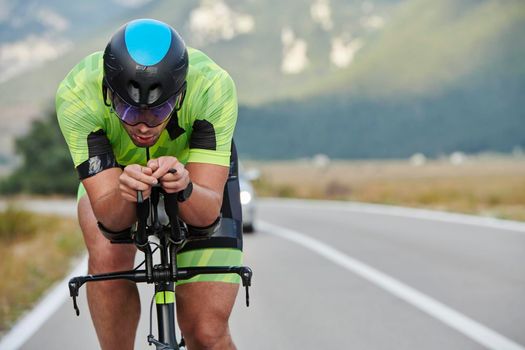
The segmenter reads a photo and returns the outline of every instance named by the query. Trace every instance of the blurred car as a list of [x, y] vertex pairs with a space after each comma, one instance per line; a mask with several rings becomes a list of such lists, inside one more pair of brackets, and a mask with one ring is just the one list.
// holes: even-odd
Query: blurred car
[[255, 207], [255, 194], [252, 185], [248, 179], [242, 176], [239, 176], [240, 194], [240, 199], [242, 207], [243, 227], [243, 231], [246, 233], [250, 233], [254, 231]]
[[245, 171], [241, 165], [239, 171], [240, 199], [242, 207], [243, 227], [243, 232], [247, 233], [251, 233], [255, 231], [254, 225], [256, 213], [256, 195], [253, 186], [251, 182], [259, 177], [259, 172], [255, 169]]

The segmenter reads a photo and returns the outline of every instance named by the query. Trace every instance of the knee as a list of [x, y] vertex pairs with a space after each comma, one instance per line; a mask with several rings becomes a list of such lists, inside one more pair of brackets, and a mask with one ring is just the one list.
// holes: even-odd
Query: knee
[[96, 226], [87, 231], [84, 232], [84, 236], [91, 236], [91, 239], [86, 239], [86, 246], [87, 244], [89, 258], [88, 263], [90, 273], [98, 273], [111, 272], [123, 270], [128, 270], [133, 268], [136, 249], [133, 244], [112, 244], [99, 230], [97, 226]]
[[96, 225], [87, 228], [83, 227], [83, 232], [89, 256], [88, 265], [90, 273], [98, 273], [111, 272], [121, 270], [130, 270], [133, 266], [136, 249], [134, 245], [130, 244], [112, 244], [100, 231]]
[[205, 349], [216, 349], [220, 344], [229, 343], [229, 332], [227, 320], [209, 320], [211, 318], [203, 317], [199, 320], [195, 320], [191, 322], [180, 322], [181, 331], [190, 348]]
[[108, 240], [107, 245], [101, 245], [88, 249], [89, 255], [88, 263], [89, 273], [101, 273], [125, 270], [129, 270], [133, 268], [134, 260], [136, 249], [134, 246], [128, 245], [117, 245], [113, 246]]
[[89, 273], [100, 273], [131, 269], [133, 266], [136, 249], [133, 244], [111, 244], [98, 228], [96, 219], [93, 213], [88, 198], [82, 198], [79, 203], [78, 214], [80, 226], [83, 233], [85, 243], [88, 250], [89, 258], [88, 262], [89, 268]]

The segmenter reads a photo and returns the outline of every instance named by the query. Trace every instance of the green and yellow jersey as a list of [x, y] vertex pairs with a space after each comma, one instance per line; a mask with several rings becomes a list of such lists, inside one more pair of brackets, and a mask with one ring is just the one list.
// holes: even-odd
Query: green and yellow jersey
[[[56, 107], [59, 124], [70, 151], [75, 166], [81, 180], [92, 176], [108, 168], [133, 164], [146, 165], [146, 149], [135, 146], [118, 118], [104, 102], [102, 91], [103, 67], [103, 52], [96, 52], [86, 57], [74, 67], [60, 84], [56, 96]], [[151, 146], [149, 150], [151, 158], [169, 155], [177, 157], [182, 163], [197, 162], [229, 166], [230, 160], [231, 142], [237, 118], [237, 98], [234, 84], [229, 74], [203, 53], [188, 47], [189, 61], [186, 96], [181, 109], [173, 115], [155, 145]]]

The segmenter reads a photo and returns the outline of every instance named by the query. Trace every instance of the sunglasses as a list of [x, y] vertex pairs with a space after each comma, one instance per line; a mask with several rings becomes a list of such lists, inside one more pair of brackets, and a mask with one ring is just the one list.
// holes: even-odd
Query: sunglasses
[[185, 94], [185, 84], [178, 93], [169, 98], [164, 102], [157, 106], [149, 108], [144, 108], [131, 105], [118, 96], [119, 95], [113, 92], [111, 93], [112, 99], [111, 109], [121, 121], [128, 125], [133, 126], [143, 123], [152, 128], [160, 125], [170, 118], [174, 111], [180, 110]]
[[173, 113], [177, 104], [177, 100], [180, 99], [180, 96], [175, 96], [171, 97], [166, 101], [160, 105], [152, 108], [142, 108], [130, 105], [116, 95], [114, 95], [112, 103], [112, 110], [119, 118], [123, 122], [131, 126], [134, 126], [143, 123], [150, 127], [155, 127], [166, 121]]

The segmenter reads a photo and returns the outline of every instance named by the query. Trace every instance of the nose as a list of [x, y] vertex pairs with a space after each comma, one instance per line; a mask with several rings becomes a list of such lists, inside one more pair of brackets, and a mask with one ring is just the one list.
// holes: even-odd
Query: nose
[[139, 133], [143, 134], [146, 134], [149, 130], [150, 128], [144, 123], [139, 123], [136, 127], [139, 132]]

